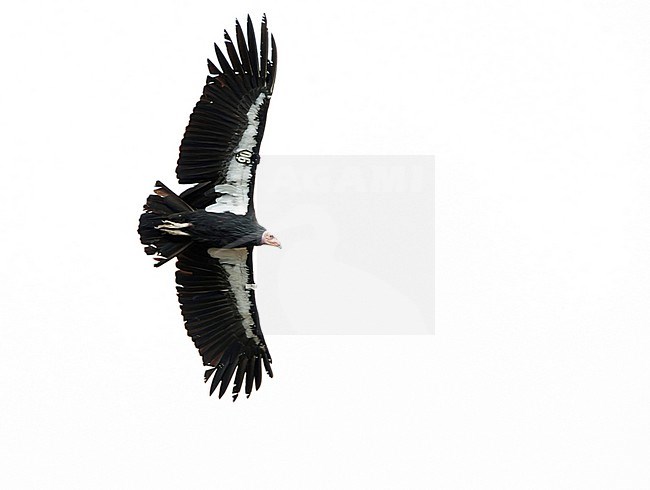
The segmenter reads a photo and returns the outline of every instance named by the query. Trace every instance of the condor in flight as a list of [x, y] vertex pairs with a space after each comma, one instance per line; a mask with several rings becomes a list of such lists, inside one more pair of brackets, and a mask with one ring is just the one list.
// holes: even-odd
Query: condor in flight
[[208, 368], [204, 375], [206, 383], [212, 376], [210, 395], [219, 387], [219, 399], [223, 396], [233, 378], [233, 401], [243, 387], [249, 397], [254, 384], [257, 390], [262, 382], [262, 365], [271, 378], [271, 358], [261, 330], [255, 299], [252, 252], [255, 245], [282, 246], [277, 238], [257, 222], [253, 202], [255, 175], [267, 112], [273, 89], [277, 64], [277, 52], [274, 39], [270, 35], [270, 53], [266, 16], [262, 20], [259, 52], [253, 26], [249, 15], [245, 35], [240, 24], [236, 22], [236, 44], [225, 31], [226, 57], [215, 43], [218, 66], [208, 60], [209, 75], [201, 97], [193, 110], [181, 144], [176, 170], [179, 184], [196, 184], [178, 196], [159, 181], [145, 204], [138, 231], [146, 253], [155, 256], [157, 267], [177, 257], [176, 277], [178, 296], [186, 329]]

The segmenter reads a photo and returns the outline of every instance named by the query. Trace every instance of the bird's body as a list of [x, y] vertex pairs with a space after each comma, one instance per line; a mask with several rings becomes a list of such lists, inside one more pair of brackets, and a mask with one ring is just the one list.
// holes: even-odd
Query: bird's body
[[186, 241], [191, 241], [219, 248], [235, 248], [261, 245], [261, 238], [266, 229], [259, 224], [253, 215], [237, 215], [229, 212], [221, 213], [213, 213], [200, 209], [198, 210], [185, 212], [168, 215], [161, 223], [157, 225], [160, 229], [179, 237], [186, 237]]
[[245, 35], [240, 23], [236, 24], [236, 45], [225, 32], [227, 58], [215, 44], [218, 67], [208, 60], [209, 76], [202, 95], [192, 114], [181, 144], [176, 172], [180, 184], [196, 184], [178, 196], [159, 181], [148, 198], [141, 216], [138, 231], [146, 253], [155, 256], [158, 267], [177, 257], [177, 290], [186, 329], [199, 351], [206, 366], [206, 382], [212, 377], [210, 395], [220, 386], [219, 397], [223, 396], [232, 378], [234, 400], [244, 385], [246, 394], [250, 395], [253, 385], [258, 389], [262, 380], [262, 367], [272, 376], [270, 355], [262, 334], [255, 298], [252, 252], [255, 246], [266, 245], [280, 247], [280, 242], [257, 222], [253, 201], [256, 168], [260, 160], [259, 151], [274, 83], [277, 63], [275, 42], [268, 34], [265, 16], [262, 23], [259, 53], [253, 27], [249, 16]]

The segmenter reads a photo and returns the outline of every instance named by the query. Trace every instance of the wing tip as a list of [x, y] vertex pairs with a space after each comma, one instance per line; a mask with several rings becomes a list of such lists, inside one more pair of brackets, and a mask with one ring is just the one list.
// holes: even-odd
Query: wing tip
[[217, 366], [208, 365], [209, 367], [204, 374], [204, 382], [207, 383], [212, 376], [212, 382], [210, 386], [209, 395], [212, 396], [219, 387], [217, 395], [220, 400], [226, 394], [232, 381], [232, 393], [233, 401], [235, 401], [243, 391], [247, 399], [251, 396], [254, 387], [256, 392], [262, 384], [262, 374], [261, 365], [264, 364], [267, 375], [272, 378], [273, 374], [270, 368], [270, 358], [266, 353], [255, 354], [251, 357], [242, 352], [237, 358], [231, 358], [226, 362], [219, 362]]

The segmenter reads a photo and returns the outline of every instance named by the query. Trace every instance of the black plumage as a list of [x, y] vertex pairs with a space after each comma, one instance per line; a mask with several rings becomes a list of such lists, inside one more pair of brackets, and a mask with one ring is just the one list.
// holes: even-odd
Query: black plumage
[[218, 389], [221, 398], [232, 380], [234, 400], [243, 388], [247, 396], [262, 383], [262, 364], [271, 378], [271, 358], [262, 333], [256, 304], [252, 253], [255, 246], [266, 244], [280, 246], [278, 241], [257, 222], [253, 202], [256, 169], [277, 67], [277, 49], [272, 35], [270, 56], [266, 17], [262, 21], [259, 53], [252, 23], [248, 16], [245, 35], [240, 23], [236, 22], [235, 41], [225, 32], [225, 53], [215, 44], [217, 64], [208, 60], [209, 75], [201, 97], [194, 108], [180, 146], [176, 172], [180, 184], [196, 184], [178, 196], [159, 181], [145, 204], [138, 230], [146, 253], [155, 256], [157, 267], [177, 257], [177, 292], [186, 328], [207, 367], [205, 381], [210, 381], [210, 395]]

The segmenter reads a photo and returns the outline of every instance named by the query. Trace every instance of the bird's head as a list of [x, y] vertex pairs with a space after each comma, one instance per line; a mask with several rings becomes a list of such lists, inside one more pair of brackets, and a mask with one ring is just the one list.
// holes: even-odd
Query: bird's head
[[281, 249], [282, 247], [280, 241], [272, 234], [268, 231], [264, 231], [262, 235], [261, 242], [262, 245], [269, 245], [277, 247]]

